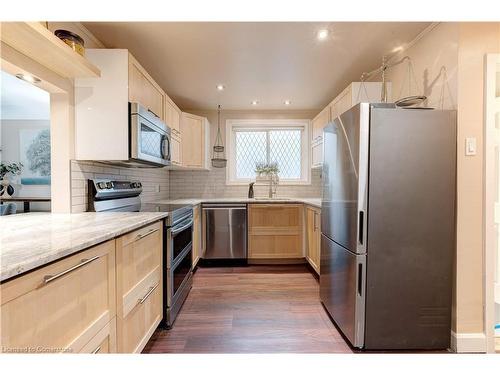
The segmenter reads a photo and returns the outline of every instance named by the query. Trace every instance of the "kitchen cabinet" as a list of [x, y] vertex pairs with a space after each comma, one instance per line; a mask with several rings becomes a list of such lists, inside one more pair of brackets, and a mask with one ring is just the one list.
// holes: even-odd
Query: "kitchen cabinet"
[[[327, 106], [312, 120], [312, 136], [311, 149], [312, 157], [311, 168], [317, 168], [321, 167], [323, 162], [322, 133], [323, 127], [331, 121], [360, 102], [371, 102], [375, 103], [380, 102], [382, 82], [353, 82], [348, 86]], [[391, 94], [391, 84], [387, 84], [388, 99], [390, 102]]]
[[303, 205], [299, 204], [250, 204], [248, 207], [248, 259], [272, 259], [303, 258]]
[[170, 138], [171, 144], [171, 161], [172, 165], [177, 166], [181, 166], [182, 164], [182, 155], [181, 150], [182, 148], [181, 143], [181, 139], [177, 137], [172, 135], [171, 140]]
[[165, 93], [165, 120], [166, 124], [170, 127], [171, 131], [171, 135], [174, 137], [180, 138], [181, 134], [180, 131], [180, 127], [181, 111], [173, 101]]
[[307, 239], [306, 244], [306, 258], [309, 263], [315, 271], [319, 274], [320, 272], [320, 252], [321, 230], [321, 213], [320, 209], [310, 206], [306, 206], [305, 210], [306, 212], [306, 235]]
[[116, 314], [115, 281], [115, 241], [111, 240], [38, 269], [0, 285], [1, 299], [1, 333], [2, 351], [8, 352], [10, 348], [31, 348], [37, 352], [91, 352], [98, 348], [100, 343], [106, 342], [106, 348], [113, 351], [116, 338], [114, 318]]
[[202, 237], [201, 208], [200, 204], [193, 207], [193, 268], [196, 267], [201, 255]]
[[117, 322], [117, 344], [118, 352], [125, 353], [140, 353], [161, 321], [163, 314], [162, 300], [163, 296], [162, 273], [162, 223], [158, 222], [119, 237], [116, 241], [116, 268]]
[[86, 58], [101, 70], [101, 78], [77, 78], [74, 83], [75, 109], [75, 160], [115, 161], [119, 162], [129, 159], [129, 101], [138, 101], [161, 119], [165, 120], [164, 108], [164, 99], [165, 93], [133, 56], [125, 49], [86, 49]]
[[128, 67], [129, 71], [128, 82], [129, 95], [128, 98], [130, 102], [138, 102], [152, 113], [165, 121], [163, 110], [164, 102], [163, 104], [164, 96], [163, 91], [149, 75], [133, 56], [129, 54], [129, 63]]
[[116, 317], [115, 317], [90, 340], [83, 348], [79, 353], [94, 354], [116, 353]]
[[181, 135], [182, 145], [181, 149], [182, 157], [182, 166], [187, 168], [204, 169], [209, 169], [210, 158], [209, 154], [210, 136], [210, 125], [205, 117], [198, 116], [183, 112], [181, 119]]

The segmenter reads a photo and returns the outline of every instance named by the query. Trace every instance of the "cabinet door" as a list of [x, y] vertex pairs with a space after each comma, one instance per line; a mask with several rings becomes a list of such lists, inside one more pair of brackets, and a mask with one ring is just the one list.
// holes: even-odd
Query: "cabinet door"
[[163, 112], [163, 91], [151, 80], [149, 76], [139, 64], [130, 56], [129, 63], [129, 102], [138, 102], [158, 117], [165, 120]]
[[174, 136], [180, 137], [180, 122], [181, 112], [168, 96], [165, 95], [165, 120], [168, 126], [171, 128], [172, 134]]
[[120, 237], [116, 240], [117, 246], [116, 264], [117, 268], [116, 276], [117, 282], [117, 335], [118, 351], [122, 353], [140, 352], [143, 348], [162, 319], [162, 292], [163, 288], [162, 281], [162, 237], [163, 229], [161, 221], [153, 224]]
[[182, 162], [182, 156], [181, 151], [182, 147], [181, 146], [181, 139], [174, 136], [172, 136], [171, 139], [171, 162], [172, 164], [177, 166], [181, 166]]
[[306, 258], [315, 271], [319, 274], [320, 258], [320, 215], [319, 210], [311, 207], [307, 207], [306, 210], [307, 246]]
[[303, 206], [292, 204], [250, 204], [248, 211], [248, 230], [249, 234], [248, 243], [248, 255], [250, 259], [272, 259], [303, 258], [303, 248], [302, 235], [303, 231], [302, 224]]
[[312, 150], [311, 148], [312, 154], [312, 165], [310, 165], [314, 168], [321, 167], [323, 162], [323, 143], [322, 141], [316, 143], [312, 145]]
[[323, 128], [327, 125], [330, 120], [330, 106], [326, 106], [312, 121], [312, 142], [316, 142], [321, 141], [323, 132]]
[[1, 285], [0, 290], [2, 298], [1, 314], [1, 335], [2, 351], [8, 352], [10, 348], [27, 348], [36, 353], [68, 352], [73, 353], [80, 352], [95, 335], [115, 317], [115, 241], [112, 240], [34, 271]]
[[185, 113], [183, 112], [181, 124], [181, 135], [183, 143], [182, 152], [182, 165], [186, 167], [204, 168], [205, 140], [205, 124], [204, 119], [205, 118]]
[[88, 342], [79, 353], [95, 354], [116, 353], [116, 317], [115, 317]]
[[193, 268], [196, 266], [200, 258], [201, 252], [201, 212], [200, 205], [198, 205], [193, 208]]

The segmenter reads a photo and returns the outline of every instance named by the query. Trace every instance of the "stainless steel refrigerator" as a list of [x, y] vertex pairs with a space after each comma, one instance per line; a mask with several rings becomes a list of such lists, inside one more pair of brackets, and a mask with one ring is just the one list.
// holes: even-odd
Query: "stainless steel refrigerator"
[[324, 150], [321, 237], [320, 298], [333, 320], [353, 346], [373, 350], [408, 349], [447, 349], [450, 344], [453, 265], [455, 242], [456, 151], [456, 112], [451, 110], [409, 109], [397, 108], [393, 105], [361, 103], [336, 118], [324, 128]]

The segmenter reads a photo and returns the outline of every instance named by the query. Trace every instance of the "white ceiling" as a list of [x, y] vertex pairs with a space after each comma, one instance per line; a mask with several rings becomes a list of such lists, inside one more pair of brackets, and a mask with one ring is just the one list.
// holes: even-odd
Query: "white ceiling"
[[3, 71], [0, 71], [0, 117], [3, 121], [7, 119], [14, 120], [22, 119], [25, 120], [50, 120], [50, 97], [49, 93], [33, 85]]
[[[319, 23], [249, 23], [109, 22], [83, 23], [91, 32], [109, 48], [128, 48], [131, 52], [182, 109], [215, 109], [219, 102], [226, 109], [256, 109], [251, 104], [252, 99], [259, 100], [259, 109], [320, 109], [334, 98], [350, 82], [358, 80], [362, 72], [374, 68], [380, 64], [382, 55], [390, 53], [395, 48], [413, 40], [430, 23], [355, 23], [351, 22]], [[331, 31], [327, 40], [317, 41], [316, 32], [326, 27]], [[219, 82], [227, 86], [223, 92], [218, 92], [215, 87]], [[293, 103], [286, 108], [283, 103], [286, 98]]]

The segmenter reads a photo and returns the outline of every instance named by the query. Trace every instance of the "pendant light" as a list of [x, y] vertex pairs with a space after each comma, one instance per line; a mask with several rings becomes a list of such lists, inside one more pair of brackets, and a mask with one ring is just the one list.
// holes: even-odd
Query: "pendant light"
[[222, 139], [221, 131], [220, 126], [220, 118], [221, 106], [219, 103], [218, 108], [218, 119], [217, 132], [213, 148], [212, 161], [212, 166], [216, 168], [225, 168], [227, 164], [227, 160], [225, 157], [225, 148]]

